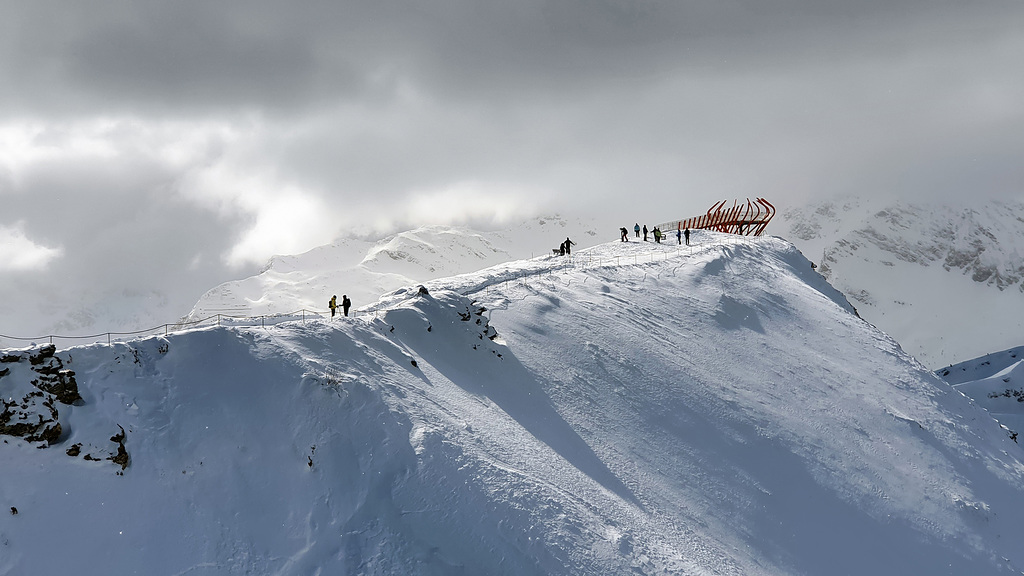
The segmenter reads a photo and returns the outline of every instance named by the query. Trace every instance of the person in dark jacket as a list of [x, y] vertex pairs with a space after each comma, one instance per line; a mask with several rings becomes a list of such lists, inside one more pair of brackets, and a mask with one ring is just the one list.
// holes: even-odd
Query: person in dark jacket
[[567, 237], [564, 243], [565, 253], [567, 255], [571, 255], [571, 246], [576, 244], [577, 243], [573, 242]]
[[628, 242], [628, 232], [627, 228], [621, 226], [620, 231], [620, 241], [623, 242]]
[[689, 228], [684, 229], [685, 244], [689, 246], [690, 244], [690, 232]]
[[351, 305], [351, 301], [347, 295], [343, 295], [342, 305], [344, 316], [348, 316]]
[[640, 239], [640, 231], [641, 229], [638, 223], [635, 223], [634, 228], [635, 236]]
[[643, 235], [643, 241], [648, 241], [648, 229], [646, 225], [644, 225], [642, 229]]

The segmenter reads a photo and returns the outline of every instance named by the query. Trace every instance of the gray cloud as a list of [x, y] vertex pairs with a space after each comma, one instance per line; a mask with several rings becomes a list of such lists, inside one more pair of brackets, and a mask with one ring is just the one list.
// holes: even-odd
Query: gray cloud
[[449, 222], [488, 223], [500, 218], [554, 211], [596, 217], [615, 231], [618, 218], [661, 220], [699, 213], [718, 199], [766, 196], [780, 204], [846, 192], [912, 197], [1021, 195], [1024, 178], [1024, 79], [1017, 70], [1024, 59], [1024, 4], [1006, 0], [966, 2], [906, 0], [892, 2], [527, 0], [510, 2], [380, 0], [373, 2], [248, 2], [242, 5], [202, 2], [0, 2], [0, 226], [14, 226], [39, 245], [65, 249], [45, 270], [25, 270], [0, 281], [0, 294], [17, 294], [14, 283], [81, 280], [83, 286], [165, 286], [190, 293], [250, 270], [273, 252], [300, 251], [342, 232]]

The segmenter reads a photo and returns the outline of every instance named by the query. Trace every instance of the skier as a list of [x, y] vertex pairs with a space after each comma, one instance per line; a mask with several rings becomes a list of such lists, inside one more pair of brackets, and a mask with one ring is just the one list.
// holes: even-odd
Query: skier
[[337, 296], [333, 295], [329, 302], [329, 308], [331, 312], [331, 318], [333, 319], [335, 317], [337, 306], [338, 308], [337, 300]]
[[344, 316], [348, 317], [350, 306], [351, 308], [351, 302], [347, 295], [343, 295], [342, 305]]
[[646, 225], [644, 225], [642, 229], [643, 233], [643, 241], [648, 241], [648, 229]]
[[684, 232], [685, 242], [688, 247], [690, 244], [690, 232], [689, 228], [688, 228], [684, 230]]
[[621, 227], [620, 230], [620, 237], [621, 235], [620, 241], [623, 242], [628, 242], [628, 231], [625, 227]]
[[638, 223], [635, 223], [634, 228], [635, 236], [638, 238], [640, 238], [640, 227]]
[[565, 254], [567, 255], [571, 255], [571, 246], [576, 244], [577, 243], [573, 242], [567, 237], [564, 243]]

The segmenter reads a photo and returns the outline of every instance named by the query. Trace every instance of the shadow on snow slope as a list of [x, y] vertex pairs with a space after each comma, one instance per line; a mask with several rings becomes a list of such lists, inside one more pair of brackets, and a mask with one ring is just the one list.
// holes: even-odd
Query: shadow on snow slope
[[[401, 306], [387, 312], [384, 318], [385, 323], [404, 327], [395, 332], [396, 339], [419, 356], [432, 368], [456, 385], [471, 394], [488, 398], [538, 440], [545, 444], [578, 470], [620, 498], [638, 506], [639, 502], [633, 493], [601, 460], [591, 448], [559, 414], [534, 375], [529, 372], [507, 347], [494, 344], [483, 337], [487, 327], [460, 320], [458, 311], [469, 308], [469, 300], [451, 291], [436, 294], [419, 294]], [[483, 348], [493, 349], [493, 354], [484, 354]]]

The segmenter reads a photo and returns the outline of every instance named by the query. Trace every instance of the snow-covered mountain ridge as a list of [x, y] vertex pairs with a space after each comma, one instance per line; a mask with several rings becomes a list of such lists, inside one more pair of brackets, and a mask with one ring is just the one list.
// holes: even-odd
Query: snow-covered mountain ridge
[[1018, 345], [1024, 326], [1024, 202], [983, 201], [975, 204], [946, 202], [939, 204], [912, 204], [850, 198], [785, 209], [780, 216], [788, 235], [808, 256], [820, 264], [820, 271], [838, 288], [855, 301], [860, 314], [889, 333], [922, 362], [935, 366], [959, 362], [996, 350]]
[[1008, 431], [1012, 438], [1019, 442], [1024, 441], [1018, 434], [1024, 430], [1024, 346], [993, 353], [941, 369], [936, 371], [937, 375], [960, 391], [973, 399], [992, 414]]
[[[265, 328], [211, 328], [113, 345], [100, 344], [55, 351], [61, 368], [73, 370], [81, 403], [54, 404], [64, 427], [54, 444], [10, 436], [0, 447], [0, 506], [19, 511], [0, 514], [0, 574], [129, 574], [624, 574], [1020, 574], [1023, 567], [1024, 468], [1020, 449], [983, 409], [924, 369], [887, 336], [862, 320], [791, 244], [775, 238], [743, 239], [701, 232], [699, 249], [635, 242], [602, 244], [567, 258], [539, 257], [397, 290], [353, 318], [285, 323]], [[122, 426], [129, 467], [65, 452], [73, 446], [108, 450]], [[23, 385], [34, 350], [5, 351], [17, 369], [0, 378], [0, 386]]]
[[331, 295], [348, 294], [357, 307], [373, 303], [382, 295], [403, 286], [474, 271], [504, 262], [548, 254], [566, 237], [571, 235], [590, 244], [598, 234], [592, 223], [565, 219], [557, 215], [526, 220], [507, 229], [484, 232], [461, 227], [427, 226], [377, 239], [344, 238], [298, 255], [273, 257], [258, 275], [222, 284], [208, 291], [195, 305], [185, 320], [194, 321], [219, 313], [253, 316], [283, 314], [303, 309], [324, 310]]

